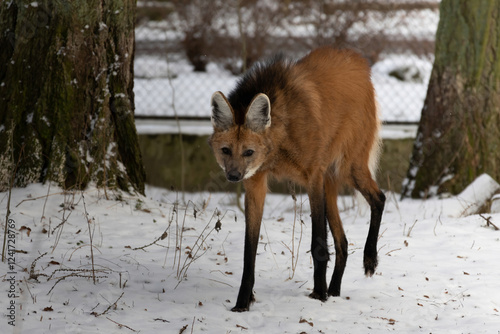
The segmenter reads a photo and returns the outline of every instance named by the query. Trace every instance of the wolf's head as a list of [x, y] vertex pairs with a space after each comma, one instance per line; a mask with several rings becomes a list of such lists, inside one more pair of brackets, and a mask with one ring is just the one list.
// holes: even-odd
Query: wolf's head
[[264, 94], [259, 94], [254, 97], [246, 109], [243, 124], [236, 124], [236, 119], [234, 110], [224, 95], [220, 92], [215, 92], [212, 97], [211, 101], [212, 111], [211, 119], [214, 129], [214, 134], [209, 138], [209, 143], [212, 148], [218, 163], [225, 172], [228, 180], [232, 182], [237, 182], [249, 178], [257, 172], [264, 162], [269, 151], [265, 134], [270, 127], [271, 123], [271, 106], [269, 98]]

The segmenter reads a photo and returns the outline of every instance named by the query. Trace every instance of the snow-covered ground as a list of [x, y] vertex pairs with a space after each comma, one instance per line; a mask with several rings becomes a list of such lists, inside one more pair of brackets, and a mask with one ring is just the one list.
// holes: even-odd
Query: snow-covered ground
[[[472, 207], [472, 202], [487, 190], [484, 181], [455, 198], [399, 201], [397, 195], [389, 193], [379, 240], [379, 266], [373, 278], [364, 277], [362, 266], [362, 250], [368, 230], [369, 213], [365, 206], [358, 207], [350, 196], [339, 198], [339, 205], [349, 243], [349, 257], [340, 297], [330, 298], [324, 303], [307, 298], [312, 286], [312, 263], [309, 248], [311, 230], [307, 197], [298, 195], [296, 204], [290, 196], [268, 194], [257, 258], [255, 291], [257, 300], [246, 313], [229, 312], [235, 303], [242, 271], [244, 220], [231, 193], [196, 193], [183, 195], [156, 188], [147, 188], [147, 197], [90, 188], [84, 192], [65, 193], [57, 187], [37, 184], [12, 191], [9, 236], [14, 236], [16, 252], [0, 265], [1, 289], [2, 333], [360, 333], [498, 333], [500, 329], [500, 299], [498, 258], [500, 250], [500, 235], [487, 220], [500, 227], [500, 214], [466, 215]], [[0, 193], [0, 219], [3, 229], [9, 193]], [[16, 312], [8, 310], [12, 302]], [[94, 284], [92, 267], [97, 278]], [[329, 243], [333, 253], [331, 237]]]

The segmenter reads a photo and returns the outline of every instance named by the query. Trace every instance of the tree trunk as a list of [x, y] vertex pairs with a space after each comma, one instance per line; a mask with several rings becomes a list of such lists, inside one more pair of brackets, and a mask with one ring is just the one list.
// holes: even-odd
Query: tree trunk
[[145, 176], [134, 121], [133, 73], [135, 0], [110, 0], [62, 1], [40, 0], [36, 2], [13, 0], [0, 2], [0, 191], [5, 190], [13, 180], [15, 186], [24, 186], [33, 182], [54, 181], [65, 188], [85, 188], [91, 181], [100, 186], [143, 192]]
[[489, 173], [495, 180], [500, 180], [500, 61], [498, 57], [500, 50], [500, 2], [496, 0], [443, 0], [441, 4], [439, 25], [437, 30], [435, 60], [409, 167], [407, 178], [403, 184], [402, 196], [424, 197], [444, 192], [457, 194], [482, 173]]

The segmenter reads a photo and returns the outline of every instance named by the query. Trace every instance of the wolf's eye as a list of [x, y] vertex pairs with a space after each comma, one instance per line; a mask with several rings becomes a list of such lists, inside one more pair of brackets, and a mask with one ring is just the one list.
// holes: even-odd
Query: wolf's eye
[[222, 149], [222, 153], [226, 155], [230, 155], [232, 154], [230, 149], [226, 147], [223, 147]]
[[254, 151], [254, 150], [249, 149], [245, 151], [244, 150], [243, 156], [245, 157], [249, 157], [253, 155]]

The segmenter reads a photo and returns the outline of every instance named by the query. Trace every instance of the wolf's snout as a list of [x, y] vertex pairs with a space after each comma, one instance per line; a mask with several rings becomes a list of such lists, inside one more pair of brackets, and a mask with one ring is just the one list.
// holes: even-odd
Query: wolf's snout
[[239, 171], [235, 170], [231, 170], [227, 172], [226, 176], [228, 180], [228, 181], [233, 182], [237, 182], [241, 180], [242, 179], [242, 175]]

